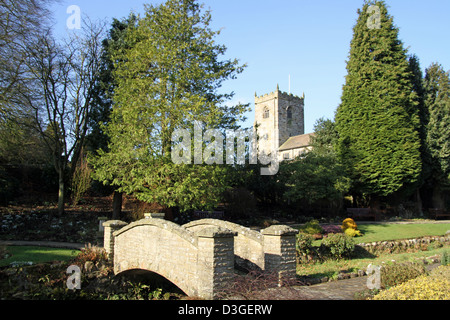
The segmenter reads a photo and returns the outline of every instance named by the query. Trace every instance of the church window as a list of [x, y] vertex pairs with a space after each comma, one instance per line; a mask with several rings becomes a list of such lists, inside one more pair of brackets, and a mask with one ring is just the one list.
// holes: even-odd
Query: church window
[[287, 113], [287, 119], [292, 119], [292, 109], [289, 107], [288, 106]]
[[264, 119], [268, 119], [270, 115], [270, 112], [268, 108], [266, 107], [264, 110], [263, 117]]

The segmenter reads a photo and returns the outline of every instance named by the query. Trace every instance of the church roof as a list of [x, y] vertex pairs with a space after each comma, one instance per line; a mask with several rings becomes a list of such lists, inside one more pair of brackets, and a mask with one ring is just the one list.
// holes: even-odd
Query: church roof
[[279, 149], [279, 151], [281, 151], [295, 149], [307, 147], [311, 145], [311, 138], [316, 134], [312, 133], [308, 133], [310, 134], [305, 134], [291, 137], [284, 143], [282, 145]]

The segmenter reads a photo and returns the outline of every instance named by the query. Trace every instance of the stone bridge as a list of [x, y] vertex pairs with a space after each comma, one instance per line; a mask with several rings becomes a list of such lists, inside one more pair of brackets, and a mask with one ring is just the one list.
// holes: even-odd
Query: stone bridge
[[296, 270], [295, 249], [295, 238], [296, 230], [285, 226], [272, 226], [259, 232], [249, 229], [233, 223], [219, 220], [209, 219], [198, 220], [181, 226], [162, 219], [148, 218], [128, 224], [117, 220], [104, 222], [104, 247], [108, 254], [109, 258], [113, 260], [115, 274], [134, 269], [142, 269], [157, 273], [175, 284], [189, 296], [196, 296], [206, 299], [214, 299], [232, 281], [235, 271], [235, 264], [241, 267], [279, 273], [279, 280], [295, 277]]

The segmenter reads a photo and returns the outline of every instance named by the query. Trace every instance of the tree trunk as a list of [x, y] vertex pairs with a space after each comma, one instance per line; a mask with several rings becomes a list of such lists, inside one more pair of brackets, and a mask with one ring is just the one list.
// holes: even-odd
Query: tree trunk
[[420, 189], [419, 187], [416, 191], [415, 197], [416, 199], [416, 210], [419, 215], [422, 215], [423, 213], [423, 205], [420, 193]]
[[122, 207], [122, 196], [123, 194], [124, 193], [115, 191], [113, 195], [113, 212], [112, 219], [115, 220], [120, 220], [121, 213]]
[[65, 190], [64, 175], [64, 171], [63, 169], [59, 169], [58, 172], [59, 178], [59, 182], [58, 201], [58, 215], [62, 216], [64, 213], [64, 194]]
[[432, 202], [433, 208], [442, 209], [444, 208], [444, 201], [442, 192], [439, 187], [435, 186], [433, 189]]

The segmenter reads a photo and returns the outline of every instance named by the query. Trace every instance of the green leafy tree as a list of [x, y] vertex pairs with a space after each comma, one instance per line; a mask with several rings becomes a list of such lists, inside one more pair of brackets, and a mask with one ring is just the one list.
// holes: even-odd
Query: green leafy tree
[[110, 120], [110, 116], [113, 104], [113, 96], [115, 91], [116, 85], [113, 74], [115, 69], [114, 66], [113, 54], [125, 50], [132, 48], [135, 44], [134, 42], [126, 42], [126, 33], [129, 28], [135, 28], [137, 24], [137, 16], [131, 13], [128, 18], [121, 20], [113, 19], [111, 27], [107, 36], [102, 42], [102, 50], [100, 58], [100, 69], [97, 75], [97, 78], [93, 88], [94, 93], [89, 112], [89, 134], [86, 138], [86, 147], [88, 152], [96, 152], [100, 149], [107, 151], [109, 139], [104, 129]]
[[287, 190], [284, 194], [284, 197], [292, 201], [304, 203], [311, 205], [326, 201], [329, 204], [339, 206], [344, 195], [348, 191], [350, 184], [349, 179], [345, 177], [345, 172], [343, 166], [338, 162], [336, 157], [329, 155], [322, 155], [310, 152], [303, 158], [297, 160], [289, 164], [287, 170], [291, 171], [287, 180]]
[[336, 145], [338, 136], [336, 131], [334, 122], [330, 120], [321, 118], [317, 121], [314, 127], [314, 135], [312, 139], [312, 149], [305, 156], [296, 158], [293, 162], [283, 162], [280, 167], [281, 178], [285, 186], [284, 195], [284, 199], [297, 204], [301, 203], [305, 207], [325, 206], [329, 209], [338, 209], [342, 206], [344, 194], [350, 189], [350, 180], [346, 177], [344, 168], [336, 154], [334, 147]]
[[433, 206], [439, 208], [444, 207], [444, 192], [450, 188], [450, 79], [449, 72], [445, 72], [442, 66], [434, 62], [426, 71], [424, 82], [425, 92], [425, 104], [429, 117], [426, 126], [426, 145], [430, 154], [431, 170], [430, 178], [427, 185], [433, 188]]
[[[113, 104], [113, 97], [117, 84], [114, 80], [114, 65], [119, 61], [114, 61], [113, 57], [116, 53], [131, 49], [135, 45], [136, 39], [130, 42], [126, 37], [126, 33], [129, 29], [137, 27], [138, 17], [131, 13], [128, 18], [120, 20], [114, 18], [107, 37], [102, 42], [102, 53], [100, 57], [100, 70], [97, 75], [97, 79], [93, 88], [94, 93], [89, 115], [89, 133], [86, 139], [86, 149], [88, 153], [96, 155], [99, 150], [108, 151], [109, 137], [105, 129], [110, 120]], [[114, 191], [113, 196], [113, 219], [120, 219], [123, 192]], [[111, 186], [106, 186], [106, 191], [113, 192]]]
[[329, 119], [320, 118], [316, 122], [314, 126], [314, 135], [311, 142], [312, 147], [313, 151], [317, 154], [336, 154], [336, 147], [338, 140], [339, 135], [336, 129], [336, 123]]
[[111, 120], [105, 129], [110, 139], [108, 152], [99, 151], [99, 156], [92, 159], [95, 170], [95, 178], [107, 184], [111, 184], [119, 190], [134, 195], [142, 201], [155, 202], [170, 208], [176, 207], [183, 211], [198, 207], [210, 208], [217, 203], [226, 187], [224, 178], [226, 167], [219, 165], [174, 164], [171, 159], [172, 135], [175, 129], [192, 129], [194, 121], [201, 122], [208, 128], [234, 128], [248, 106], [242, 105], [227, 107], [223, 103], [234, 95], [217, 92], [224, 80], [234, 78], [244, 70], [237, 60], [220, 61], [220, 56], [224, 55], [226, 48], [215, 43], [215, 37], [220, 33], [209, 29], [211, 18], [210, 12], [202, 12], [202, 8], [193, 0], [170, 0], [158, 6], [146, 6], [145, 16], [139, 20], [137, 27], [127, 30], [125, 41], [136, 44], [132, 47], [118, 51], [113, 54], [115, 87]]
[[360, 192], [374, 199], [399, 194], [410, 194], [415, 190], [421, 171], [421, 165], [418, 106], [417, 95], [413, 89], [412, 77], [406, 53], [402, 43], [398, 38], [398, 29], [394, 26], [393, 17], [389, 15], [385, 3], [381, 1], [367, 1], [359, 12], [359, 16], [354, 31], [347, 68], [348, 72], [343, 90], [342, 101], [336, 113], [336, 129], [339, 134], [338, 153], [349, 174], [353, 181], [353, 193]]

